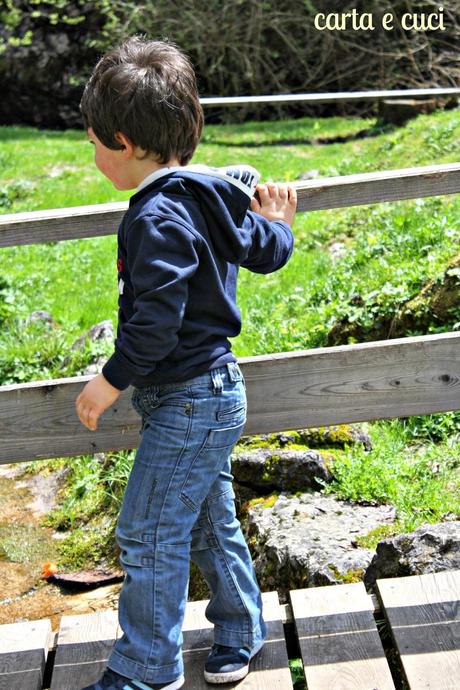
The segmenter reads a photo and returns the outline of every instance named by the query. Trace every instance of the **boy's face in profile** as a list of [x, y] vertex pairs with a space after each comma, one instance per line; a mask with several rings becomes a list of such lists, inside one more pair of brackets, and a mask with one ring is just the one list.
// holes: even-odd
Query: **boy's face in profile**
[[111, 149], [105, 146], [97, 137], [92, 128], [88, 128], [87, 132], [90, 143], [94, 145], [95, 149], [95, 166], [112, 182], [116, 189], [121, 190], [132, 189], [134, 185], [127, 174], [126, 162], [123, 155], [123, 149]]

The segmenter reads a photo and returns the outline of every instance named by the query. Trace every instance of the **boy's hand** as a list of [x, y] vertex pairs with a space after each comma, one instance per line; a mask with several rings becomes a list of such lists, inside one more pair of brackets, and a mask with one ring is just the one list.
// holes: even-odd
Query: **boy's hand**
[[101, 414], [117, 400], [122, 392], [109, 384], [102, 374], [99, 374], [88, 382], [79, 395], [76, 400], [76, 410], [80, 420], [89, 430], [94, 431], [97, 429], [97, 423]]
[[257, 185], [256, 189], [259, 199], [254, 197], [251, 201], [251, 209], [267, 218], [269, 220], [283, 220], [291, 226], [295, 215], [297, 204], [297, 194], [296, 190], [293, 186], [285, 184], [266, 183]]

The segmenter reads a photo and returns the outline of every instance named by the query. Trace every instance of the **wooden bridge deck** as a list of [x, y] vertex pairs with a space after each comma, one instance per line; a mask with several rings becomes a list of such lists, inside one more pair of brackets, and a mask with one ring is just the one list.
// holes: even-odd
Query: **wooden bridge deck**
[[[269, 630], [267, 643], [252, 665], [252, 672], [242, 682], [223, 686], [243, 690], [289, 690], [293, 689], [287, 654], [302, 656], [308, 690], [397, 690], [404, 687], [413, 690], [460, 690], [460, 570], [435, 574], [380, 580], [377, 589], [379, 603], [377, 616], [373, 598], [367, 594], [362, 583], [291, 591], [291, 606], [281, 606], [276, 592], [264, 594], [264, 608]], [[52, 633], [49, 619], [0, 626], [0, 690], [78, 690], [99, 677], [119, 630], [115, 610], [84, 615], [63, 617], [58, 633]], [[212, 629], [204, 614], [206, 602], [188, 603], [184, 630], [185, 690], [204, 690], [211, 687], [203, 681], [202, 668], [212, 640]], [[393, 677], [384, 652], [381, 635], [397, 649], [407, 682], [405, 686]], [[384, 620], [377, 629], [376, 618]]]

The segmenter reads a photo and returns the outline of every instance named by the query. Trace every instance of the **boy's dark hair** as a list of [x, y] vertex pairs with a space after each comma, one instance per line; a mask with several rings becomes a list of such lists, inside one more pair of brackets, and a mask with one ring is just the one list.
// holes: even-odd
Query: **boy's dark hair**
[[97, 64], [85, 88], [80, 106], [86, 128], [91, 127], [100, 141], [110, 149], [122, 149], [121, 144], [114, 138], [117, 132], [123, 133], [136, 145], [156, 156], [157, 162], [165, 164], [173, 157], [177, 157], [182, 165], [186, 165], [192, 157], [200, 138], [203, 125], [203, 113], [199, 98], [194, 70], [190, 61], [173, 43], [149, 40], [139, 37], [131, 37], [105, 55]]

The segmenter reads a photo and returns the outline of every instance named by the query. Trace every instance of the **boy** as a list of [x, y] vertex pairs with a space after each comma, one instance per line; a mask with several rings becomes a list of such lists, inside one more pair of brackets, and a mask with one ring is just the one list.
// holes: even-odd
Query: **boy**
[[[258, 173], [253, 168], [240, 166], [220, 169], [188, 165], [199, 140], [203, 121], [192, 64], [173, 44], [131, 38], [102, 58], [97, 65], [84, 91], [81, 107], [90, 142], [94, 145], [96, 166], [120, 189], [136, 189], [118, 232], [119, 322], [114, 352], [99, 375], [90, 381], [77, 398], [76, 409], [82, 424], [95, 431], [99, 417], [130, 384], [134, 387], [132, 402], [142, 418], [141, 439], [118, 520], [117, 536], [125, 578], [119, 601], [119, 620], [124, 635], [116, 642], [102, 678], [84, 690], [175, 690], [184, 684], [181, 629], [186, 600], [190, 557], [199, 565], [212, 593], [206, 614], [214, 626], [214, 644], [205, 666], [205, 679], [212, 684], [236, 681], [247, 675], [250, 659], [261, 649], [266, 632], [259, 588], [235, 512], [229, 457], [246, 421], [245, 383], [228, 339], [239, 334], [242, 321], [235, 301], [238, 266], [265, 274], [283, 266], [292, 253], [293, 240], [290, 228], [296, 209], [296, 190], [285, 185], [257, 185]], [[252, 198], [257, 186], [259, 200]]]

